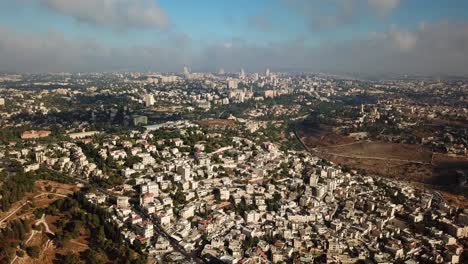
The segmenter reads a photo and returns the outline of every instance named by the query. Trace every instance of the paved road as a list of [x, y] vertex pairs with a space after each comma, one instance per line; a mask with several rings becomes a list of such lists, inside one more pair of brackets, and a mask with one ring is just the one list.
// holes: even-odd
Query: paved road
[[180, 245], [178, 241], [165, 231], [163, 227], [157, 222], [155, 218], [147, 214], [148, 213], [141, 212], [143, 216], [151, 220], [154, 225], [154, 228], [157, 234], [168, 240], [174, 250], [175, 250], [181, 254], [186, 258], [186, 260], [192, 263], [198, 263], [200, 264], [205, 263], [209, 263], [202, 258], [188, 252]]

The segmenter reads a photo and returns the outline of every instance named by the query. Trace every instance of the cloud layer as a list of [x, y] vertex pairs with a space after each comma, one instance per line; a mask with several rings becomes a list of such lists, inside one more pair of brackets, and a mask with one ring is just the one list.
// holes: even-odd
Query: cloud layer
[[329, 0], [325, 1], [303, 0], [283, 0], [284, 5], [305, 18], [309, 26], [313, 31], [334, 28], [345, 25], [355, 24], [361, 19], [367, 17], [370, 15], [381, 19], [385, 18], [401, 5], [401, 0]]
[[84, 72], [124, 70], [146, 70], [155, 69], [167, 71], [174, 71], [179, 69], [182, 65], [187, 63], [186, 59], [192, 56], [185, 52], [188, 41], [184, 35], [172, 35], [165, 40], [166, 46], [157, 45], [151, 46], [128, 46], [124, 48], [118, 48], [107, 46], [92, 39], [66, 39], [62, 33], [51, 30], [43, 34], [21, 34], [0, 26], [0, 72], [57, 72], [80, 71]]
[[368, 0], [368, 2], [369, 6], [381, 15], [385, 16], [389, 14], [400, 5], [400, 0]]
[[163, 10], [158, 6], [154, 0], [39, 0], [39, 3], [43, 5], [52, 11], [66, 16], [70, 16], [80, 22], [96, 25], [102, 25], [120, 28], [158, 28], [162, 29], [168, 27], [169, 21], [167, 16]]
[[193, 47], [189, 38], [184, 35], [171, 35], [159, 45], [133, 46], [122, 48], [109, 47], [94, 40], [64, 38], [63, 34], [53, 31], [40, 35], [20, 34], [0, 26], [0, 71], [40, 72], [134, 70], [178, 71], [185, 65], [190, 65], [194, 70], [213, 71], [220, 67], [232, 70], [237, 70], [243, 67], [249, 70], [262, 71], [267, 67], [279, 70], [323, 71], [336, 73], [369, 74], [413, 74], [436, 75], [461, 75], [468, 76], [468, 23], [455, 23], [444, 22], [431, 24], [421, 24], [417, 30], [409, 31], [395, 27], [383, 33], [371, 32], [368, 37], [345, 42], [328, 42], [312, 47], [302, 40], [294, 40], [280, 43], [256, 44], [240, 39], [219, 43], [210, 43], [197, 48]]
[[265, 16], [260, 15], [257, 15], [253, 16], [249, 16], [247, 22], [247, 26], [255, 28], [261, 31], [267, 31], [271, 30], [271, 23], [267, 17]]

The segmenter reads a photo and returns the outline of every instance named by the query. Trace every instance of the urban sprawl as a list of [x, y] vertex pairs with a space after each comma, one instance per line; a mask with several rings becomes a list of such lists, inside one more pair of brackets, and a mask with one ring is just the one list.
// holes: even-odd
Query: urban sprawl
[[[227, 73], [222, 69], [217, 73], [192, 73], [186, 66], [182, 73], [104, 73], [16, 75], [8, 74], [0, 75], [0, 122], [1, 228], [13, 230], [14, 210], [28, 202], [25, 197], [39, 188], [27, 179], [62, 182], [80, 187], [70, 198], [57, 197], [49, 190], [50, 203], [30, 209], [33, 213], [15, 217], [33, 224], [45, 221], [50, 242], [46, 245], [39, 243], [39, 258], [51, 250], [59, 250], [65, 240], [73, 241], [82, 235], [92, 238], [94, 232], [78, 231], [76, 236], [64, 236], [74, 228], [57, 225], [51, 205], [57, 207], [60, 199], [79, 200], [81, 210], [91, 213], [106, 212], [101, 222], [118, 230], [118, 240], [151, 263], [463, 263], [468, 237], [468, 208], [464, 204], [447, 202], [445, 194], [452, 189], [463, 198], [467, 178], [466, 168], [457, 169], [448, 187], [434, 188], [427, 182], [420, 184], [404, 177], [390, 178], [345, 163], [328, 160], [327, 147], [308, 144], [307, 131], [327, 128], [342, 139], [350, 140], [335, 146], [375, 143], [412, 146], [430, 153], [428, 161], [405, 158], [411, 164], [432, 165], [437, 157], [468, 158], [468, 82], [463, 80], [400, 79], [381, 81], [369, 81], [322, 74], [252, 73]], [[28, 244], [26, 240], [0, 254], [1, 263], [18, 262], [34, 254]], [[108, 252], [104, 254], [97, 250], [97, 257], [117, 263]], [[112, 243], [109, 229], [106, 225], [103, 240]], [[31, 186], [12, 190], [23, 180]], [[350, 154], [334, 153], [335, 157], [350, 158]], [[391, 157], [392, 162], [403, 162], [403, 158]], [[71, 212], [70, 223], [77, 219]], [[6, 231], [0, 233], [3, 238], [8, 236]]]

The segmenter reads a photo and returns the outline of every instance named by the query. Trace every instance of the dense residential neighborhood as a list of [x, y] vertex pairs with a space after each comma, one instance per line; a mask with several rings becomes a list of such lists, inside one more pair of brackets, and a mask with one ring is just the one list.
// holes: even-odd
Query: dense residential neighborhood
[[0, 264], [403, 264], [468, 264], [468, 0], [260, 0], [208, 1], [130, 0], [0, 0]]
[[[0, 158], [4, 167], [2, 172], [5, 182], [20, 175], [77, 184], [81, 189], [75, 199], [85, 207], [101, 208], [106, 216], [105, 223], [117, 229], [123, 242], [154, 262], [222, 263], [463, 263], [468, 232], [468, 210], [464, 203], [447, 201], [446, 188], [422, 186], [403, 176], [396, 179], [355, 166], [327, 159], [328, 155], [352, 157], [345, 153], [333, 153], [333, 148], [377, 143], [420, 148], [417, 153], [430, 153], [428, 162], [396, 155], [388, 158], [367, 157], [359, 153], [352, 158], [372, 160], [382, 159], [419, 165], [432, 165], [438, 156], [450, 155], [459, 159], [466, 158], [467, 128], [460, 124], [467, 120], [467, 109], [459, 107], [468, 101], [465, 82], [403, 81], [374, 82], [342, 79], [321, 75], [289, 75], [267, 71], [264, 75], [242, 73], [237, 75], [202, 74], [166, 75], [127, 73], [84, 75], [49, 75], [27, 76], [3, 82]], [[422, 86], [434, 87], [437, 94], [443, 89], [461, 94], [452, 107], [441, 104], [429, 104], [431, 97], [416, 99], [410, 95]], [[10, 191], [2, 191], [2, 210], [8, 212], [22, 196], [13, 198]], [[466, 172], [461, 167], [457, 172], [453, 190], [462, 191], [466, 183]], [[313, 132], [326, 129], [334, 132], [310, 143]], [[420, 132], [428, 123], [445, 121], [453, 126], [433, 127]], [[55, 211], [53, 203], [44, 209], [45, 216]], [[49, 238], [60, 248], [59, 238]], [[58, 223], [50, 222], [55, 231]], [[336, 145], [323, 145], [327, 140]]]

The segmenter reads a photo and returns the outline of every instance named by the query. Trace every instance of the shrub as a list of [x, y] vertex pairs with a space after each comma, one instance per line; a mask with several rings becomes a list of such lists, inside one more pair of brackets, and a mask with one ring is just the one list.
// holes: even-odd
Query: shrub
[[26, 251], [29, 256], [33, 258], [38, 258], [40, 253], [40, 249], [39, 246], [30, 246], [26, 248]]

